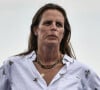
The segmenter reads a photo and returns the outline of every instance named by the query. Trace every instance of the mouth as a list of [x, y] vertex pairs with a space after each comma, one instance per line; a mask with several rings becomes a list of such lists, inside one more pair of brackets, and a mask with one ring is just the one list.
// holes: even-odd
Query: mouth
[[57, 38], [57, 36], [55, 35], [48, 35], [47, 37]]
[[48, 35], [47, 38], [53, 40], [59, 38], [55, 35]]

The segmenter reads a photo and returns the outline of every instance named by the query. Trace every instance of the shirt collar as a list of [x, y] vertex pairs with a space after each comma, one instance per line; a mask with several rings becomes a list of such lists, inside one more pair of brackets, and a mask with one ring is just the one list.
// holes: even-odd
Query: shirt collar
[[[64, 69], [60, 71], [59, 74], [62, 75], [67, 72], [67, 69], [65, 69], [69, 67], [68, 66], [74, 62], [74, 59], [70, 57], [66, 54], [65, 53], [62, 60], [63, 64], [64, 64], [66, 65], [62, 68]], [[34, 51], [33, 50], [30, 54], [26, 55], [26, 60], [33, 61], [35, 61], [36, 57], [36, 52]]]
[[[73, 63], [74, 59], [70, 57], [66, 54], [65, 53], [62, 60], [64, 64], [68, 63], [66, 62]], [[33, 51], [25, 57], [28, 59], [32, 59], [31, 60], [35, 61], [36, 55], [35, 51]]]
[[70, 57], [66, 54], [65, 54], [63, 58], [63, 63], [66, 64], [68, 62], [73, 63], [74, 59]]
[[26, 56], [26, 60], [28, 60], [35, 61], [36, 55], [35, 51], [33, 51], [27, 55]]

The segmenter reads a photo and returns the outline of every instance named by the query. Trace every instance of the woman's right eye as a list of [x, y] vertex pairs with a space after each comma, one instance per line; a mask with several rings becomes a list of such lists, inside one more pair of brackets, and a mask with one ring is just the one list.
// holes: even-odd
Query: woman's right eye
[[47, 26], [51, 25], [52, 23], [52, 21], [45, 21], [43, 24]]

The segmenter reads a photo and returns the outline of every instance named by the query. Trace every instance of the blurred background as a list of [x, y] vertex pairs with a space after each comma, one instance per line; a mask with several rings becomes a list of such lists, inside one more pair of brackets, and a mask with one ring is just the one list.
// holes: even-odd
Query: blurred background
[[71, 42], [75, 51], [76, 56], [79, 61], [86, 64], [92, 68], [98, 75], [100, 75], [100, 71], [99, 67], [100, 61], [100, 39], [100, 0], [0, 0], [0, 66], [1, 66], [4, 60], [9, 57], [13, 55], [15, 55], [24, 51], [27, 49], [28, 37], [29, 35], [31, 22], [34, 15], [39, 8], [45, 4], [50, 2], [51, 3], [56, 3], [60, 5], [66, 10], [67, 14], [71, 27], [72, 31]]

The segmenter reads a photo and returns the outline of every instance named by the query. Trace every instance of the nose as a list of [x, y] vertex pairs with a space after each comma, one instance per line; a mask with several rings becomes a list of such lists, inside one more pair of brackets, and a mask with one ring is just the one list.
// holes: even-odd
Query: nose
[[54, 21], [51, 26], [51, 30], [52, 30], [56, 31], [57, 29], [56, 23]]

